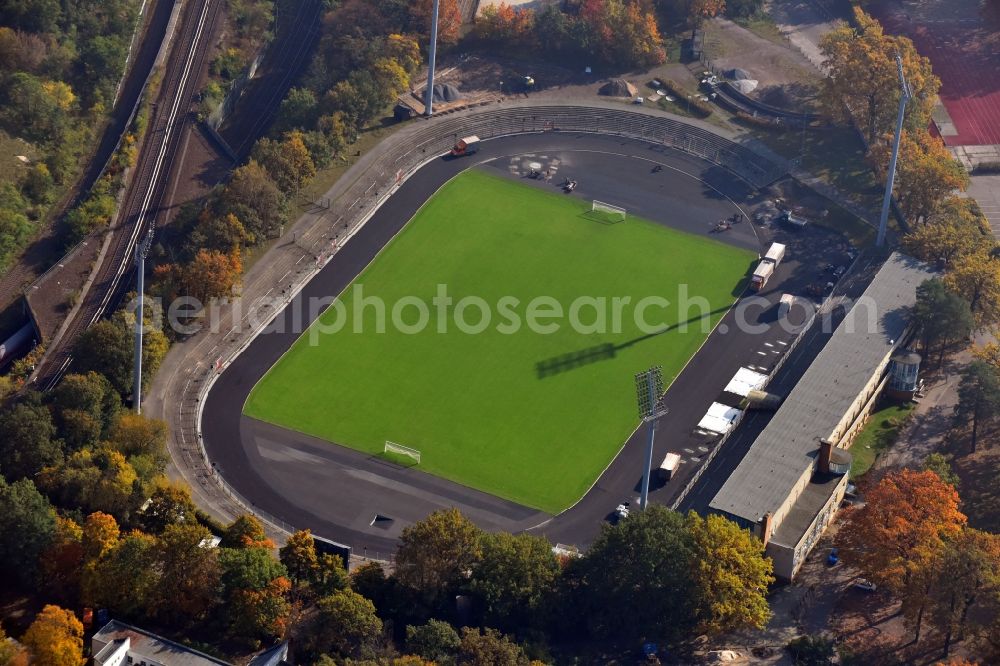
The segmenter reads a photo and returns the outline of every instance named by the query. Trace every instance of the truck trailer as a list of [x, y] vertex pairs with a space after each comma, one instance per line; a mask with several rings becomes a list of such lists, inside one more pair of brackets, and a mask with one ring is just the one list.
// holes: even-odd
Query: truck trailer
[[753, 274], [751, 284], [752, 288], [756, 291], [760, 291], [766, 284], [772, 275], [775, 269], [784, 257], [785, 253], [785, 245], [780, 243], [772, 243], [766, 254], [762, 259]]
[[456, 157], [466, 155], [470, 155], [478, 152], [480, 140], [478, 136], [472, 135], [458, 140], [450, 152], [451, 155]]
[[681, 459], [680, 455], [675, 453], [668, 453], [659, 467], [659, 473], [664, 482], [669, 481], [672, 477], [673, 473], [677, 470]]

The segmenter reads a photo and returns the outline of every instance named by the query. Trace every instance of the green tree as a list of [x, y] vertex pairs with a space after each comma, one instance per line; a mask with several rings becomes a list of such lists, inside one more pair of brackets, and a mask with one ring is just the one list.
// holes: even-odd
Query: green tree
[[169, 601], [158, 596], [166, 593], [167, 586], [161, 580], [160, 567], [163, 561], [159, 543], [154, 536], [135, 531], [120, 538], [111, 548], [95, 561], [91, 562], [83, 569], [82, 584], [82, 597], [86, 604], [96, 607], [106, 608], [117, 616], [129, 618], [145, 617], [156, 610], [156, 604]]
[[835, 663], [836, 651], [834, 641], [828, 638], [817, 635], [804, 635], [793, 640], [787, 646], [796, 666], [829, 666]]
[[704, 519], [691, 511], [686, 517], [687, 527], [693, 546], [693, 567], [692, 576], [695, 589], [699, 632], [712, 635], [744, 628], [763, 628], [771, 615], [766, 596], [769, 587], [774, 581], [772, 561], [764, 556], [764, 544], [747, 530], [719, 515], [710, 515]]
[[960, 296], [949, 291], [942, 280], [936, 278], [925, 281], [916, 288], [916, 302], [911, 315], [914, 325], [919, 329], [925, 355], [935, 346], [939, 348], [939, 365], [942, 361], [945, 350], [949, 344], [967, 337], [974, 327], [974, 318], [968, 303]]
[[81, 622], [69, 611], [53, 605], [46, 605], [36, 617], [23, 636], [22, 641], [37, 663], [47, 666], [83, 666], [86, 660], [83, 655], [83, 627]]
[[457, 631], [447, 622], [431, 619], [425, 625], [417, 626], [410, 625], [406, 627], [406, 649], [411, 652], [431, 661], [442, 663], [454, 658], [461, 644], [461, 639]]
[[0, 533], [6, 536], [0, 540], [0, 569], [5, 570], [12, 580], [28, 583], [34, 579], [40, 557], [53, 542], [56, 531], [56, 515], [48, 500], [40, 493], [30, 479], [23, 479], [9, 484], [0, 477]]
[[282, 636], [286, 627], [290, 608], [287, 598], [290, 587], [285, 567], [264, 548], [258, 547], [221, 548], [219, 558], [222, 569], [222, 596], [227, 625], [231, 636], [253, 642], [262, 639], [271, 639]]
[[236, 169], [230, 181], [223, 190], [220, 197], [221, 214], [232, 213], [242, 222], [251, 243], [263, 243], [269, 238], [276, 236], [280, 228], [287, 220], [287, 202], [285, 197], [264, 168], [252, 158], [247, 164]]
[[[117, 422], [121, 404], [120, 398], [107, 378], [96, 372], [90, 372], [86, 374], [71, 374], [64, 377], [52, 392], [50, 404], [60, 431], [65, 431], [66, 411], [83, 412], [98, 428], [95, 439], [82, 444], [94, 443], [98, 437], [107, 437], [113, 425]], [[68, 442], [69, 447], [74, 450], [81, 447]]]
[[958, 389], [958, 401], [955, 407], [955, 418], [960, 423], [971, 423], [971, 440], [970, 445], [972, 454], [976, 451], [980, 431], [1000, 414], [1000, 377], [994, 367], [981, 360], [974, 360], [964, 370]]
[[469, 587], [483, 602], [486, 624], [506, 629], [539, 626], [543, 607], [552, 595], [559, 572], [559, 565], [551, 549], [551, 544], [543, 538], [524, 534], [516, 536], [504, 532], [492, 534], [483, 534], [481, 538], [481, 557], [472, 570]]
[[143, 530], [152, 534], [160, 534], [170, 525], [195, 522], [197, 510], [191, 498], [187, 487], [179, 484], [169, 483], [163, 483], [157, 486], [139, 513], [139, 524]]
[[477, 628], [464, 627], [461, 632], [461, 639], [457, 662], [460, 666], [527, 666], [529, 662], [523, 651], [518, 645], [502, 634], [492, 629], [487, 629], [482, 632]]
[[8, 409], [0, 421], [0, 471], [9, 479], [32, 477], [46, 466], [58, 463], [62, 457], [62, 443], [55, 438], [56, 432], [49, 412], [38, 400], [36, 395], [29, 398]]
[[152, 592], [154, 608], [157, 616], [168, 622], [190, 622], [203, 619], [216, 606], [222, 573], [219, 550], [206, 546], [211, 535], [208, 530], [198, 524], [176, 524], [167, 526], [157, 541], [155, 556], [157, 568], [160, 574], [155, 588]]
[[696, 623], [695, 613], [698, 591], [691, 573], [694, 546], [682, 515], [657, 505], [652, 505], [644, 511], [635, 514], [613, 526], [605, 525], [585, 556], [572, 567], [572, 577], [579, 580], [577, 594], [563, 603], [575, 619], [597, 637], [631, 640], [652, 635], [672, 642], [692, 632]]
[[295, 129], [308, 129], [315, 124], [318, 113], [318, 103], [314, 92], [308, 88], [298, 87], [293, 87], [288, 92], [279, 109], [277, 125], [279, 130], [284, 131]]
[[957, 489], [959, 487], [960, 479], [954, 471], [948, 458], [944, 455], [940, 453], [933, 453], [928, 455], [923, 464], [923, 470], [933, 472], [939, 476], [941, 480]]
[[333, 653], [343, 657], [362, 658], [373, 656], [375, 648], [381, 640], [383, 628], [382, 621], [377, 617], [374, 606], [371, 601], [350, 590], [342, 590], [319, 600], [317, 607], [318, 613], [313, 631], [314, 649], [321, 653]]
[[[74, 357], [83, 372], [93, 371], [105, 375], [122, 397], [131, 396], [133, 386], [134, 334], [135, 316], [121, 309], [109, 319], [97, 322], [81, 335], [76, 345]], [[143, 337], [143, 385], [148, 384], [166, 353], [169, 345], [161, 330], [153, 328], [146, 331]]]
[[468, 571], [473, 569], [481, 556], [481, 543], [482, 531], [456, 509], [437, 510], [425, 519], [405, 528], [400, 537], [396, 560], [395, 577], [403, 584], [422, 594], [426, 600], [433, 603], [446, 598], [455, 592], [464, 583]]

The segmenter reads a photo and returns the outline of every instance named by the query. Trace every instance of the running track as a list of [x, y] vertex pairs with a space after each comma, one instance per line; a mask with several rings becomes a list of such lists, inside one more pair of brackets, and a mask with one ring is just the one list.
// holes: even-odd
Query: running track
[[934, 72], [942, 79], [940, 97], [959, 134], [942, 137], [948, 146], [1000, 145], [1000, 35], [995, 21], [983, 16], [962, 16], [966, 11], [944, 18], [924, 18], [934, 15], [934, 8], [920, 16], [916, 15], [923, 7], [938, 4], [933, 2], [916, 3], [912, 2], [902, 3], [895, 1], [873, 4], [870, 11], [884, 26], [886, 33], [906, 35], [913, 40], [918, 51], [931, 60]]

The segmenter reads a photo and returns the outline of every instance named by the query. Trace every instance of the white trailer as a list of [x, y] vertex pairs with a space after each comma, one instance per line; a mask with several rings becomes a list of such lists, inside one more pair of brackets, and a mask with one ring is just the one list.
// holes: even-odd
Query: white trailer
[[681, 458], [679, 454], [673, 453], [668, 453], [659, 467], [659, 472], [664, 481], [669, 481], [679, 465]]
[[764, 260], [772, 263], [776, 268], [783, 258], [784, 258], [786, 246], [780, 243], [772, 243], [764, 257]]
[[755, 270], [752, 277], [751, 286], [755, 291], [759, 291], [764, 287], [774, 271], [774, 264], [765, 259], [761, 261]]

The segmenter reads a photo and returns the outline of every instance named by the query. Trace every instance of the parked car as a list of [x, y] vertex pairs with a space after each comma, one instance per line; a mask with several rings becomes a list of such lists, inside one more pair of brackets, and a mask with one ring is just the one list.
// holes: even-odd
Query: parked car
[[828, 566], [836, 566], [839, 562], [839, 553], [837, 548], [832, 548], [829, 553], [826, 561]]
[[877, 588], [876, 584], [866, 579], [860, 579], [854, 583], [853, 587], [860, 590], [868, 592], [875, 592]]

